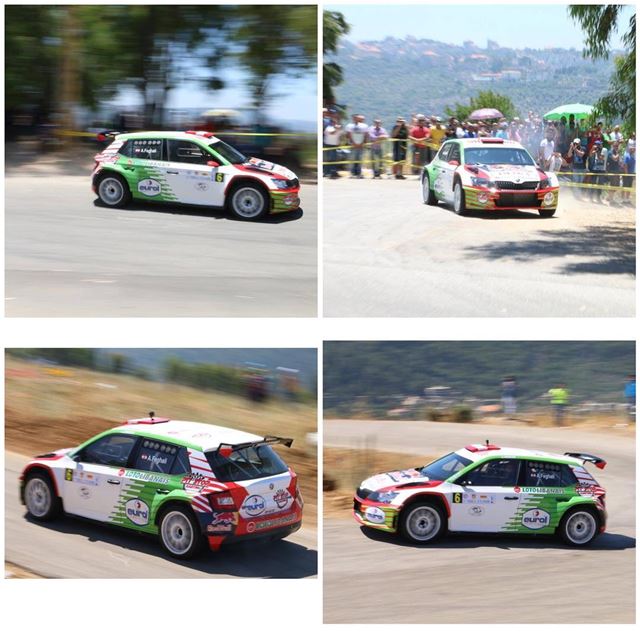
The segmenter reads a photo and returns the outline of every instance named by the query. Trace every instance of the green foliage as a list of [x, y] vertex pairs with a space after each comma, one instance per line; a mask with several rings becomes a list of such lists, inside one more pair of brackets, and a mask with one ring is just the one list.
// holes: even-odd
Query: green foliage
[[[339, 39], [349, 32], [350, 28], [342, 13], [324, 10], [323, 15], [323, 54], [335, 53], [337, 50]], [[323, 98], [328, 103], [335, 103], [334, 88], [343, 82], [343, 77], [342, 69], [337, 63], [324, 61], [323, 66]]]
[[96, 355], [94, 349], [76, 348], [9, 348], [5, 350], [7, 354], [18, 358], [30, 360], [43, 360], [65, 366], [70, 366], [87, 368], [92, 369], [96, 369]]
[[466, 120], [471, 113], [476, 110], [486, 108], [492, 108], [497, 109], [503, 114], [505, 118], [511, 119], [518, 114], [512, 100], [507, 96], [496, 93], [490, 90], [480, 91], [476, 96], [471, 98], [468, 105], [463, 105], [456, 103], [454, 108], [446, 107], [446, 114], [453, 116], [462, 121]]
[[200, 389], [206, 389], [219, 391], [232, 394], [243, 394], [244, 385], [241, 373], [234, 368], [221, 365], [198, 363], [187, 363], [177, 358], [168, 358], [165, 364], [164, 377], [169, 382], [194, 387]]

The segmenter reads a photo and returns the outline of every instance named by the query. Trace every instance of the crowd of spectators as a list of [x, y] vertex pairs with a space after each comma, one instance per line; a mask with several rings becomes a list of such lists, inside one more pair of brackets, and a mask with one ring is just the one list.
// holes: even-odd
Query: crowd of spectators
[[[354, 114], [345, 126], [336, 110], [323, 109], [323, 121], [325, 157], [323, 175], [330, 178], [340, 178], [339, 169], [348, 167], [351, 178], [364, 179], [362, 168], [365, 163], [371, 167], [374, 180], [384, 176], [388, 165], [390, 176], [400, 180], [405, 179], [404, 170], [408, 167], [413, 174], [418, 174], [423, 165], [431, 161], [444, 141], [453, 138], [491, 137], [517, 141], [524, 146], [543, 169], [556, 172], [574, 186], [583, 185], [575, 190], [579, 197], [589, 197], [593, 200], [600, 200], [605, 186], [632, 188], [635, 175], [635, 159], [636, 145], [635, 132], [625, 139], [619, 125], [605, 127], [602, 122], [591, 125], [584, 119], [579, 120], [573, 115], [555, 120], [545, 120], [530, 110], [526, 118], [498, 119], [483, 121], [461, 121], [454, 117], [442, 118], [435, 115], [414, 114], [407, 119], [399, 115], [393, 125], [386, 128], [378, 117], [369, 126], [363, 114]], [[631, 192], [627, 190], [623, 192], [623, 199], [631, 200]], [[348, 148], [348, 155], [340, 155], [339, 150]], [[386, 141], [390, 141], [390, 146], [382, 145]]]

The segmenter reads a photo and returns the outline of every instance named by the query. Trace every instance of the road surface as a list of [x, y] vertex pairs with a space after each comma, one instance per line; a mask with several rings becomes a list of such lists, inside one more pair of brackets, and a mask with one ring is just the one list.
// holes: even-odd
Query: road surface
[[292, 578], [316, 577], [317, 571], [317, 548], [315, 531], [304, 526], [289, 538], [270, 545], [264, 544], [229, 547], [218, 553], [205, 553], [200, 557], [191, 561], [181, 561], [166, 557], [155, 538], [79, 519], [64, 517], [49, 523], [36, 523], [25, 518], [25, 509], [18, 499], [18, 479], [20, 471], [28, 459], [18, 454], [5, 452], [5, 560], [44, 577], [71, 578], [231, 578], [235, 577]]
[[302, 212], [273, 216], [260, 223], [240, 222], [219, 212], [181, 206], [135, 203], [125, 210], [113, 210], [98, 206], [87, 176], [10, 176], [5, 178], [6, 243], [5, 310], [8, 317], [305, 317], [316, 316], [317, 264], [317, 186], [304, 184], [301, 190]]
[[467, 535], [449, 536], [434, 546], [416, 547], [400, 539], [361, 528], [349, 517], [324, 520], [324, 623], [631, 623], [635, 622], [635, 440], [611, 429], [597, 433], [568, 429], [413, 422], [327, 421], [324, 427], [324, 445], [330, 447], [370, 447], [381, 450], [416, 454], [416, 464], [426, 461], [419, 456], [436, 451], [444, 453], [487, 438], [498, 444], [562, 452], [570, 450], [587, 451], [603, 456], [609, 463], [604, 471], [593, 469], [607, 491], [608, 530], [587, 549], [576, 551], [553, 538], [525, 539], [514, 536]]
[[541, 219], [536, 212], [512, 212], [458, 216], [446, 205], [430, 206], [422, 204], [419, 180], [355, 179], [324, 180], [324, 316], [336, 317], [632, 317], [635, 313], [635, 244], [634, 207], [593, 205], [575, 200], [568, 189], [561, 189], [559, 210], [553, 219]]

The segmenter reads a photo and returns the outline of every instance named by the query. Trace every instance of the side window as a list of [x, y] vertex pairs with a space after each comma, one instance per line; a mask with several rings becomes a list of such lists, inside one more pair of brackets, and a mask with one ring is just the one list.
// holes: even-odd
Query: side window
[[126, 156], [144, 160], [164, 160], [163, 147], [163, 140], [159, 139], [135, 139], [130, 141], [132, 143]]
[[186, 474], [191, 472], [191, 469], [187, 450], [183, 447], [178, 447], [178, 451], [175, 458], [173, 466], [171, 470], [171, 474], [176, 475], [180, 474], [181, 475]]
[[447, 159], [447, 161], [448, 161], [456, 160], [459, 164], [461, 160], [460, 149], [459, 144], [453, 143], [449, 146], [451, 146], [451, 150]]
[[134, 464], [134, 468], [140, 470], [166, 474], [170, 473], [177, 455], [179, 447], [170, 443], [164, 443], [145, 438], [142, 442], [137, 454]]
[[442, 148], [439, 152], [438, 155], [438, 159], [445, 162], [449, 160], [448, 159], [450, 153], [453, 146], [453, 143], [445, 143]]
[[459, 484], [468, 484], [474, 486], [516, 486], [517, 482], [519, 467], [519, 461], [515, 459], [499, 459], [487, 461], [466, 474], [459, 480]]
[[570, 477], [573, 475], [567, 465], [541, 461], [529, 460], [524, 463], [524, 476], [523, 485], [527, 487], [556, 487], [567, 486], [575, 484], [575, 477]]
[[212, 159], [212, 156], [206, 152], [198, 145], [190, 141], [176, 140], [168, 140], [169, 157], [169, 161], [172, 162], [198, 164], [203, 164]]
[[137, 440], [137, 436], [122, 434], [110, 434], [90, 444], [79, 451], [76, 460], [82, 462], [100, 464], [108, 466], [117, 466], [122, 467], [126, 466], [133, 447]]
[[133, 157], [133, 140], [127, 140], [120, 148], [118, 151], [118, 155], [129, 157]]

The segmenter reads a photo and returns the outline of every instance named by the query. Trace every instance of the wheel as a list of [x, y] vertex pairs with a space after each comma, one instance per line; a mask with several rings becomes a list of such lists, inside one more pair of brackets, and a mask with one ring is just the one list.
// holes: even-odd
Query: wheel
[[458, 180], [454, 187], [454, 198], [453, 204], [455, 213], [459, 215], [465, 215], [467, 211], [466, 208], [464, 191], [460, 182]]
[[36, 520], [43, 521], [47, 521], [52, 519], [59, 515], [60, 509], [60, 503], [55, 491], [51, 480], [46, 472], [38, 471], [33, 471], [28, 476], [25, 484], [23, 493], [25, 502], [29, 515]]
[[544, 218], [549, 218], [554, 216], [556, 212], [556, 209], [547, 209], [543, 210], [539, 210], [539, 215]]
[[229, 207], [231, 211], [236, 217], [246, 220], [257, 220], [265, 216], [269, 209], [269, 196], [265, 189], [256, 184], [249, 184], [245, 183], [240, 185], [234, 189], [229, 200]]
[[195, 516], [189, 507], [178, 505], [172, 505], [163, 512], [159, 521], [159, 532], [161, 545], [169, 555], [178, 558], [185, 559], [192, 558], [202, 551], [205, 541]]
[[431, 502], [412, 503], [402, 511], [400, 519], [400, 530], [403, 536], [414, 542], [425, 544], [432, 542], [442, 535], [446, 529], [446, 521], [443, 512], [438, 506]]
[[131, 200], [131, 193], [125, 179], [118, 175], [113, 173], [107, 173], [99, 179], [97, 190], [98, 196], [101, 202], [106, 206], [114, 208], [120, 208], [126, 206]]
[[422, 193], [423, 203], [432, 206], [436, 205], [438, 201], [433, 190], [432, 190], [430, 186], [429, 175], [426, 171], [422, 181]]
[[564, 542], [572, 546], [583, 546], [592, 542], [599, 532], [599, 525], [597, 517], [591, 509], [578, 507], [571, 510], [565, 515], [560, 523], [558, 531]]

